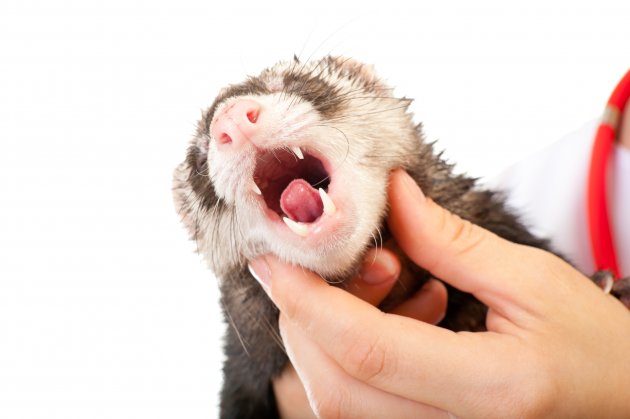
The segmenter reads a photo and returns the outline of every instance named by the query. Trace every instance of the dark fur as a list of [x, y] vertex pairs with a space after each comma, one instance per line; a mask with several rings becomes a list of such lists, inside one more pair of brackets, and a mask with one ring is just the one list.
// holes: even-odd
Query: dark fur
[[[277, 329], [278, 311], [247, 271], [246, 262], [243, 260], [223, 273], [219, 273], [224, 312], [229, 325], [225, 342], [224, 385], [221, 396], [221, 418], [272, 418], [278, 416], [270, 380], [281, 372], [287, 361]], [[550, 248], [548, 242], [532, 235], [510, 210], [506, 208], [502, 197], [491, 191], [477, 189], [473, 178], [453, 173], [452, 168], [435, 151], [432, 144], [425, 143], [422, 139], [421, 127], [417, 125], [413, 141], [418, 141], [417, 154], [406, 156], [403, 163], [382, 163], [403, 165], [427, 196], [454, 213], [511, 241], [546, 249]], [[284, 77], [286, 94], [298, 94], [323, 115], [334, 116], [343, 111], [343, 99], [332, 85], [316, 75], [307, 76], [288, 73]], [[188, 171], [181, 185], [175, 184], [175, 194], [187, 182], [205, 210], [213, 209], [228, 214], [231, 208], [217, 198], [212, 182], [208, 176], [205, 157], [198, 147], [192, 145], [187, 155]], [[448, 312], [441, 325], [453, 330], [484, 330], [486, 308], [470, 295], [449, 288]], [[199, 139], [207, 132], [217, 105], [225, 98], [247, 94], [268, 94], [267, 87], [257, 78], [252, 77], [242, 84], [230, 87], [218, 97], [200, 121], [197, 135]], [[389, 305], [401, 300], [420, 287], [430, 275], [405, 258], [402, 263], [407, 273], [416, 279], [415, 284], [395, 290], [385, 304]], [[383, 89], [374, 82], [364, 80], [364, 90], [373, 93]], [[384, 225], [384, 241], [395, 247]], [[207, 233], [200, 230], [196, 223], [193, 234], [195, 238]], [[372, 164], [378, 164], [385, 156], [381, 154], [373, 156]], [[350, 275], [343, 278], [325, 278], [343, 283]], [[216, 246], [232, 246], [232, 243], [216, 242]], [[329, 72], [334, 65], [327, 56]], [[406, 107], [409, 101], [403, 97], [400, 101]], [[347, 77], [358, 77], [350, 71]], [[183, 201], [189, 197], [180, 197]]]
[[[235, 283], [255, 281], [244, 266], [224, 279], [221, 288], [223, 306], [229, 308], [229, 324], [225, 348], [227, 360], [224, 366], [224, 385], [221, 396], [221, 418], [276, 418], [275, 403], [271, 389], [271, 378], [279, 374], [288, 360], [279, 345], [277, 326], [278, 311], [260, 287], [249, 287], [250, 292], [245, 297], [241, 294], [234, 295], [234, 291], [239, 289]], [[437, 181], [431, 178], [422, 170], [409, 170], [423, 190], [438, 203], [464, 218], [515, 242], [542, 248], [549, 249], [549, 243], [532, 235], [504, 205], [501, 199], [491, 191], [474, 191], [474, 180], [466, 177], [453, 176], [449, 167], [434, 157], [433, 163], [442, 168], [445, 177]], [[449, 287], [448, 312], [440, 325], [452, 330], [463, 330], [480, 331], [485, 329], [485, 307], [470, 295]], [[390, 300], [387, 304], [394, 304], [417, 289], [431, 276], [408, 260], [402, 260], [403, 265], [418, 279], [414, 287], [400, 290], [394, 301]]]

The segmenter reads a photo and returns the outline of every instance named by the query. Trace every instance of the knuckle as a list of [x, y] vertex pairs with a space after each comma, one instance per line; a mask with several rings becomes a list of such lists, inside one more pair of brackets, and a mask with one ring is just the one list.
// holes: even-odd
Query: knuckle
[[284, 316], [289, 319], [295, 319], [299, 312], [299, 309], [301, 305], [299, 296], [295, 296], [297, 297], [285, 298], [281, 299], [284, 303], [281, 311], [283, 312]]
[[445, 209], [440, 208], [440, 214], [439, 218], [436, 222], [437, 234], [442, 237], [446, 246], [449, 250], [449, 258], [454, 255], [461, 256], [472, 252], [476, 249], [489, 237], [489, 233], [485, 230], [469, 221]]
[[311, 408], [316, 417], [326, 419], [338, 419], [343, 417], [344, 407], [343, 409], [344, 403], [343, 401], [344, 397], [344, 393], [337, 388], [333, 391], [329, 389], [321, 392], [319, 387], [317, 390], [313, 390], [309, 396]]
[[283, 303], [280, 309], [282, 325], [286, 331], [286, 326], [290, 323], [295, 324], [299, 324], [301, 329], [307, 331], [311, 329], [314, 319], [312, 309], [308, 304], [311, 304], [303, 294], [295, 293], [297, 295], [290, 295], [282, 298]]
[[305, 295], [302, 293], [294, 292], [288, 287], [277, 287], [271, 291], [274, 298], [274, 300], [278, 302], [280, 310], [288, 319], [293, 320], [301, 316], [306, 308], [308, 307], [308, 303], [305, 299]]
[[457, 219], [454, 222], [454, 227], [450, 237], [450, 243], [453, 247], [457, 255], [463, 255], [471, 252], [475, 249], [478, 248], [487, 236], [487, 233], [483, 230], [469, 221], [454, 215], [452, 216]]
[[387, 351], [384, 341], [378, 338], [371, 340], [357, 339], [349, 346], [344, 364], [349, 371], [358, 378], [367, 382], [372, 381], [377, 378], [381, 378], [388, 375], [388, 372], [391, 368], [388, 362]]

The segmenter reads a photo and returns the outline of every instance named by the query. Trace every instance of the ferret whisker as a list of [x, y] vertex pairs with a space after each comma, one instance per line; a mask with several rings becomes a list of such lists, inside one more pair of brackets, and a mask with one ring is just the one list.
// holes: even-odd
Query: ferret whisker
[[197, 208], [196, 213], [194, 218], [195, 220], [195, 227], [194, 238], [196, 246], [196, 253], [199, 253], [199, 230], [200, 226], [199, 225], [199, 220], [201, 219], [199, 216], [202, 206], [197, 203]]
[[407, 293], [408, 289], [404, 282], [404, 281], [401, 280], [400, 277], [396, 280], [397, 284], [399, 284], [402, 289], [404, 293]]
[[324, 107], [332, 103], [338, 102], [339, 103], [348, 103], [357, 100], [364, 100], [364, 103], [353, 103], [352, 106], [357, 109], [367, 106], [373, 105], [373, 102], [377, 100], [389, 100], [397, 102], [405, 102], [404, 107], [408, 107], [411, 102], [409, 99], [386, 96], [370, 95], [372, 96], [361, 96], [365, 92], [360, 88], [355, 91], [344, 94], [337, 95], [333, 94], [331, 95], [331, 99], [318, 103], [318, 107]]
[[260, 317], [258, 318], [263, 320], [263, 324], [266, 329], [274, 341], [280, 349], [285, 355], [287, 354], [281, 337], [279, 333], [265, 316], [258, 316]]
[[[304, 74], [304, 79], [297, 91], [297, 96], [303, 96], [303, 90], [306, 84], [313, 80], [318, 80], [321, 76], [325, 70], [329, 68], [333, 61], [330, 57], [331, 50], [327, 56], [327, 61], [326, 66], [322, 66], [323, 59], [319, 60], [316, 65], [311, 68], [308, 73]], [[311, 101], [315, 102], [322, 94], [328, 92], [320, 92], [317, 98], [316, 98]], [[315, 70], [321, 66], [321, 69], [317, 75], [314, 75]], [[345, 63], [349, 58], [342, 62]], [[306, 61], [310, 61], [310, 58]]]
[[302, 71], [307, 64], [307, 63], [311, 62], [312, 57], [316, 54], [323, 45], [335, 35], [343, 28], [343, 26], [334, 31], [329, 35], [319, 44], [317, 46], [312, 52], [309, 56], [307, 60], [304, 61], [304, 63], [300, 69], [300, 73]]
[[[363, 86], [359, 86], [353, 89], [349, 89], [346, 92], [339, 94], [339, 99], [347, 98], [348, 97], [352, 97], [357, 94], [361, 94], [365, 95], [366, 93], [365, 89]], [[385, 96], [388, 97], [392, 97], [390, 96]], [[372, 96], [374, 95], [370, 95], [368, 96]]]
[[314, 32], [314, 27], [309, 33], [298, 55], [295, 55], [294, 53], [294, 62], [299, 62], [305, 50], [307, 45], [311, 38]]
[[410, 152], [408, 153], [384, 154], [366, 154], [365, 157], [378, 159], [376, 158], [393, 158], [409, 156], [421, 156], [427, 153], [423, 152]]
[[232, 259], [235, 260], [240, 259], [238, 252], [238, 248], [236, 247], [237, 239], [236, 241], [237, 232], [241, 234], [240, 228], [238, 224], [238, 216], [236, 211], [232, 211], [230, 230], [230, 234], [232, 239], [230, 242], [230, 254], [232, 255]]
[[374, 101], [383, 101], [388, 100], [400, 103], [401, 102], [405, 102], [406, 100], [401, 98], [382, 96], [351, 96], [346, 99], [349, 101], [358, 101], [362, 99], [363, 103], [359, 102], [360, 103], [353, 103], [353, 107], [359, 108], [372, 105]]
[[326, 282], [331, 285], [339, 285], [344, 283], [345, 281], [342, 279], [336, 280], [332, 280], [326, 279]]
[[227, 306], [221, 298], [220, 302], [230, 325], [234, 331], [240, 343], [248, 357], [252, 357], [247, 347], [248, 346], [246, 342], [237, 327], [229, 310]]
[[[311, 101], [316, 102], [324, 94], [332, 96], [330, 100], [322, 102], [325, 104], [329, 103], [333, 101], [338, 101], [343, 102], [344, 98], [353, 94], [360, 93], [364, 93], [364, 89], [360, 87], [356, 88], [344, 93], [340, 93], [338, 88], [333, 91], [321, 91], [319, 95]], [[319, 77], [321, 75], [321, 74], [317, 76]], [[320, 104], [319, 106], [321, 106], [321, 102]], [[306, 92], [309, 93], [311, 92]]]
[[[216, 243], [217, 237], [219, 234], [219, 230], [221, 217], [217, 216], [219, 210], [220, 200], [219, 198], [212, 209], [213, 220], [212, 235], [212, 243]], [[212, 256], [213, 266], [219, 266], [215, 265], [220, 261], [217, 260], [218, 252], [211, 252]]]
[[210, 177], [209, 170], [210, 170], [209, 167], [206, 167], [207, 170], [206, 171], [207, 173], [200, 172], [199, 170], [195, 170], [197, 175], [204, 177]]
[[342, 117], [331, 118], [331, 121], [333, 121], [337, 122], [355, 118], [357, 119], [366, 116], [384, 113], [406, 108], [408, 106], [404, 105], [406, 106], [403, 106], [392, 108], [385, 109], [377, 111], [369, 112], [358, 114], [346, 115]]
[[[343, 100], [341, 101], [358, 98], [373, 99], [382, 99], [403, 100], [403, 99], [391, 96], [375, 95], [365, 95], [365, 89], [362, 87], [357, 87], [357, 88], [338, 95], [338, 96], [333, 99], [338, 100]], [[387, 90], [386, 88], [381, 90]], [[364, 95], [362, 96], [356, 96], [358, 95]]]
[[290, 146], [286, 145], [281, 147], [281, 150], [283, 150], [287, 153], [293, 158], [295, 162], [299, 162], [300, 159], [295, 154], [291, 148]]
[[281, 164], [281, 161], [277, 155], [276, 156], [275, 149], [271, 149], [271, 152], [274, 157], [278, 162], [279, 163]]
[[[322, 65], [323, 59], [318, 62], [317, 66], [322, 68], [319, 72], [314, 78], [319, 79], [325, 71], [329, 70], [331, 66], [334, 61], [330, 57], [330, 52], [327, 57], [325, 65]], [[319, 98], [326, 94], [326, 95], [335, 96], [339, 95], [339, 88], [337, 88], [332, 92], [326, 91], [322, 89], [316, 97], [311, 100], [314, 103], [318, 103]], [[350, 58], [346, 58], [340, 65], [340, 66], [346, 63]]]
[[[195, 191], [191, 188], [190, 192], [186, 196], [183, 201], [186, 204], [181, 206], [177, 212], [178, 215], [182, 220], [184, 211], [188, 213], [192, 205], [194, 205], [194, 202], [200, 200], [200, 197], [196, 197], [193, 201], [193, 202], [189, 204], [191, 196], [192, 196], [194, 192]], [[173, 188], [173, 192], [174, 191], [180, 188]]]
[[[289, 70], [284, 74], [284, 78], [286, 78], [286, 76], [290, 74], [294, 74], [295, 72], [296, 66], [301, 63], [300, 62], [299, 58], [294, 55], [294, 59]], [[282, 97], [284, 101], [288, 96], [289, 84], [284, 82], [282, 88], [281, 93], [281, 97]]]
[[[242, 230], [242, 226], [238, 218], [239, 216], [237, 212], [235, 210], [234, 214], [235, 214], [236, 223], [236, 227], [239, 233], [240, 238], [244, 243], [246, 237]], [[235, 250], [236, 253], [237, 251], [235, 243], [232, 246]]]
[[[288, 361], [277, 323], [279, 312], [246, 268], [248, 261], [269, 253], [323, 276], [329, 284], [348, 288], [361, 286], [356, 282], [347, 283], [360, 268], [384, 255], [384, 241], [391, 238], [385, 219], [388, 177], [394, 168], [403, 166], [426, 195], [464, 219], [485, 226], [508, 240], [548, 249], [548, 244], [529, 233], [496, 193], [478, 187], [474, 178], [458, 173], [424, 136], [421, 125], [414, 122], [410, 107], [412, 100], [399, 95], [367, 66], [343, 56], [310, 60], [327, 47], [336, 31], [310, 52], [310, 35], [299, 54], [239, 83], [221, 90], [209, 109], [202, 116], [182, 164], [176, 168], [173, 191], [178, 213], [200, 253], [218, 278], [227, 333], [221, 417], [275, 417], [273, 394], [269, 389], [273, 379], [279, 375]], [[485, 330], [486, 307], [470, 295], [449, 289], [449, 311], [442, 326], [455, 330]], [[431, 276], [401, 255], [401, 272], [394, 290], [389, 294], [383, 309], [401, 303]], [[300, 61], [305, 51], [311, 53], [307, 60]]]
[[297, 87], [297, 89], [292, 90], [293, 96], [293, 97], [289, 105], [291, 107], [295, 106], [300, 101], [301, 101], [304, 95], [304, 88], [306, 84], [307, 83], [312, 80], [311, 76], [313, 75], [311, 74], [313, 70], [312, 70], [308, 73], [304, 74], [304, 79], [301, 84]]
[[[346, 134], [339, 128], [332, 125], [324, 124], [320, 124], [322, 125], [316, 125], [318, 126], [325, 127], [333, 129], [337, 131], [342, 135], [346, 142], [346, 152], [343, 159], [342, 160], [338, 165], [337, 167], [333, 168], [332, 172], [336, 171], [338, 167], [345, 163], [349, 154], [350, 150], [350, 143], [348, 138]], [[331, 174], [327, 174], [329, 175], [325, 177], [314, 185], [313, 184], [314, 187], [324, 182], [329, 179]]]
[[372, 233], [374, 232], [370, 233], [374, 243], [375, 249], [376, 249], [374, 257], [372, 263], [374, 263], [376, 259], [376, 251], [378, 251], [378, 242], [374, 233]]

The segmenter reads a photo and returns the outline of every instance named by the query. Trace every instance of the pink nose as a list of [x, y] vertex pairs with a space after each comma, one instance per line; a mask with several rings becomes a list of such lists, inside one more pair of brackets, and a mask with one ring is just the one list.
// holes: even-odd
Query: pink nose
[[211, 132], [212, 137], [217, 141], [217, 145], [220, 149], [237, 148], [251, 140], [259, 129], [258, 123], [261, 110], [261, 105], [253, 100], [247, 99], [241, 99], [222, 111], [215, 120], [212, 127]]

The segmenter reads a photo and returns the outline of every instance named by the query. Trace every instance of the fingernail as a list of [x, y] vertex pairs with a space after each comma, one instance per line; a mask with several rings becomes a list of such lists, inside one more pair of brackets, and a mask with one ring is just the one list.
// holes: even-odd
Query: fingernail
[[263, 288], [268, 295], [270, 293], [271, 283], [271, 271], [269, 266], [264, 256], [253, 260], [249, 262], [248, 267], [249, 271], [252, 275], [259, 283]]
[[380, 284], [388, 281], [394, 278], [397, 272], [397, 267], [394, 260], [386, 255], [377, 253], [373, 260], [368, 259], [363, 265], [360, 274], [360, 278], [362, 281], [372, 285]]
[[402, 178], [404, 186], [411, 195], [415, 196], [419, 199], [423, 199], [425, 198], [424, 194], [413, 178], [405, 171], [401, 169], [402, 173]]

